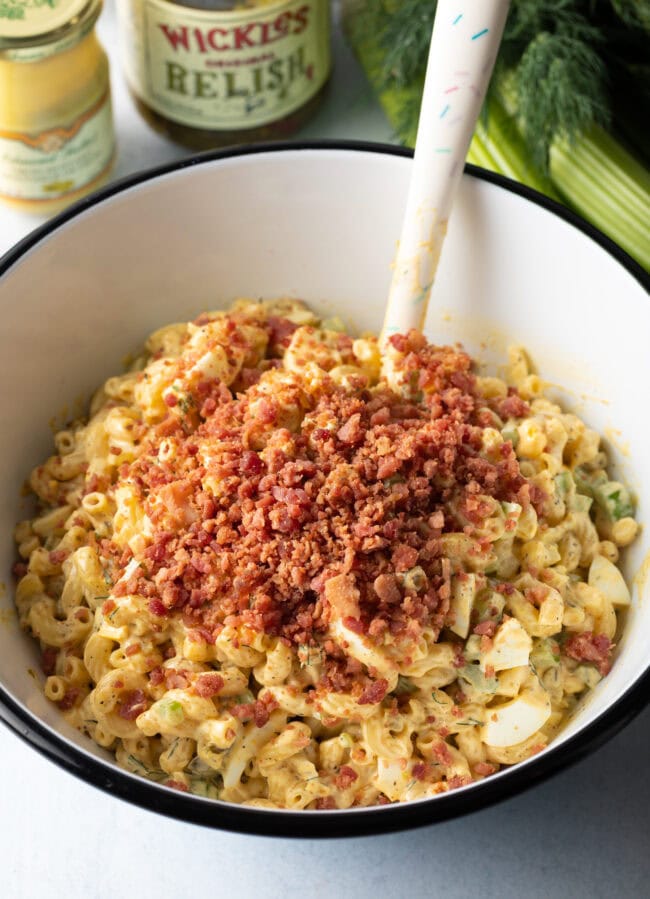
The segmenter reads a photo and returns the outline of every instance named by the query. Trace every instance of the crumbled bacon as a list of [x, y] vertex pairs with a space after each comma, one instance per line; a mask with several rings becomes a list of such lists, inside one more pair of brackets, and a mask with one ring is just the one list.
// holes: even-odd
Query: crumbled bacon
[[66, 549], [57, 550], [59, 549], [49, 552], [49, 560], [51, 564], [55, 565], [59, 565], [66, 559], [69, 553]]
[[[356, 587], [354, 576], [341, 574], [327, 580], [324, 589], [324, 596], [330, 607], [343, 619], [351, 618], [357, 620], [361, 617], [359, 605], [360, 593]], [[353, 624], [352, 629], [356, 629]]]
[[429, 776], [431, 772], [431, 768], [427, 763], [423, 762], [416, 762], [412, 767], [411, 772], [413, 776], [416, 780], [421, 781], [425, 780]]
[[356, 702], [361, 705], [368, 704], [376, 704], [382, 701], [388, 689], [388, 683], [386, 679], [379, 679], [364, 689]]
[[472, 783], [472, 777], [468, 775], [455, 775], [449, 778], [447, 782], [449, 789], [456, 789], [460, 787], [468, 785]]
[[158, 686], [164, 682], [164, 670], [160, 667], [156, 667], [149, 672], [149, 679], [152, 686]]
[[343, 765], [339, 770], [339, 772], [334, 780], [337, 787], [342, 790], [348, 789], [358, 778], [357, 772], [349, 766]]
[[601, 675], [606, 675], [611, 668], [611, 653], [614, 647], [609, 638], [604, 635], [596, 635], [591, 632], [572, 635], [564, 644], [564, 651], [566, 655], [575, 660], [595, 663]]
[[149, 601], [148, 606], [150, 612], [154, 615], [160, 617], [166, 616], [169, 610], [167, 608], [160, 600], [154, 597]]
[[278, 703], [270, 697], [250, 703], [235, 705], [229, 709], [229, 713], [243, 722], [253, 720], [256, 727], [261, 728], [268, 722], [271, 712], [278, 707]]
[[476, 625], [473, 629], [473, 633], [478, 635], [485, 636], [492, 638], [495, 634], [498, 626], [496, 621], [491, 620], [486, 620]]
[[188, 786], [184, 782], [177, 780], [173, 779], [169, 779], [164, 781], [164, 785], [173, 789], [177, 790], [181, 792], [188, 792]]
[[[326, 638], [332, 620], [337, 617], [352, 631], [370, 640], [418, 638], [426, 626], [437, 636], [445, 624], [450, 604], [451, 563], [443, 554], [441, 535], [464, 527], [479, 527], [492, 508], [485, 496], [526, 506], [541, 502], [543, 493], [523, 476], [511, 446], [495, 460], [484, 457], [482, 428], [495, 426], [495, 409], [480, 395], [469, 357], [455, 348], [430, 346], [422, 335], [414, 332], [390, 337], [391, 348], [403, 355], [399, 363], [406, 382], [419, 387], [418, 398], [406, 399], [383, 383], [369, 391], [363, 384], [340, 387], [327, 380], [318, 387], [287, 371], [271, 393], [247, 375], [231, 390], [217, 379], [201, 381], [187, 395], [193, 413], [181, 417], [170, 407], [133, 462], [120, 466], [120, 477], [129, 479], [153, 527], [141, 565], [128, 580], [119, 579], [134, 553], [102, 539], [101, 550], [111, 561], [116, 595], [143, 595], [153, 617], [181, 617], [188, 631], [211, 643], [224, 625], [244, 626], [282, 639], [291, 645], [318, 643], [322, 652], [322, 685], [341, 691], [360, 683], [364, 703], [383, 700], [382, 682], [348, 664], [345, 648]], [[296, 327], [288, 319], [272, 318], [266, 324], [272, 353], [281, 354]], [[425, 571], [424, 588], [417, 591], [402, 587], [402, 573], [418, 565]], [[174, 437], [176, 452], [173, 466], [158, 461], [160, 441]], [[251, 351], [245, 365], [255, 364], [255, 354], [234, 323], [228, 340]], [[500, 405], [513, 414], [526, 406], [514, 391]], [[101, 489], [105, 484], [91, 474], [85, 489]], [[339, 351], [349, 355], [352, 342], [341, 337]], [[487, 552], [490, 541], [482, 541], [476, 551]], [[452, 503], [463, 521], [448, 512]]]
[[81, 695], [81, 690], [73, 687], [67, 689], [63, 697], [58, 702], [59, 708], [63, 710], [69, 710], [75, 706]]
[[137, 689], [128, 693], [118, 702], [117, 709], [118, 715], [122, 718], [129, 721], [133, 721], [143, 712], [147, 709], [147, 697], [143, 690]]
[[373, 587], [380, 600], [386, 603], [393, 604], [401, 601], [402, 596], [399, 587], [397, 579], [394, 575], [382, 574], [377, 577], [373, 583]]
[[42, 651], [41, 660], [41, 669], [45, 675], [50, 676], [55, 673], [55, 667], [57, 656], [57, 650], [51, 647], [47, 647]]
[[189, 672], [183, 669], [179, 670], [170, 667], [164, 669], [164, 675], [166, 687], [168, 689], [186, 689], [190, 683], [190, 679]]
[[289, 345], [291, 336], [298, 327], [295, 323], [288, 319], [283, 317], [269, 316], [267, 320], [267, 325], [269, 332], [269, 341], [272, 349], [277, 352], [286, 349]]
[[193, 687], [193, 691], [198, 695], [205, 698], [209, 698], [217, 694], [222, 688], [225, 682], [222, 676], [217, 673], [206, 673], [199, 676], [194, 682]]
[[523, 418], [530, 415], [530, 405], [517, 394], [515, 389], [511, 387], [506, 398], [501, 398], [495, 402], [495, 408], [500, 417], [505, 421], [510, 418]]
[[392, 553], [392, 562], [396, 571], [401, 572], [408, 570], [416, 565], [418, 558], [418, 550], [405, 544], [398, 544]]
[[442, 741], [433, 747], [433, 752], [438, 761], [443, 765], [448, 766], [452, 765], [453, 759], [449, 747], [446, 743]]
[[338, 429], [337, 436], [340, 441], [346, 444], [354, 444], [360, 442], [363, 438], [363, 431], [361, 427], [361, 417], [360, 413], [355, 413]]
[[488, 776], [494, 773], [498, 770], [497, 766], [490, 763], [481, 761], [474, 765], [474, 769], [475, 773], [481, 776]]

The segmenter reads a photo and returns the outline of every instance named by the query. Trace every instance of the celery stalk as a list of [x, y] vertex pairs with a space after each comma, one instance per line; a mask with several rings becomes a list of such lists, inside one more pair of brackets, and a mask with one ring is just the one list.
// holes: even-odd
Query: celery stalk
[[[470, 150], [478, 140], [495, 165], [486, 165], [485, 167], [525, 184], [555, 199], [559, 199], [549, 179], [540, 174], [531, 166], [524, 141], [513, 118], [509, 116], [502, 104], [496, 96], [491, 96], [486, 105], [487, 115], [479, 118]], [[474, 160], [468, 156], [469, 162]]]
[[599, 127], [595, 127], [572, 144], [565, 141], [555, 141], [550, 153], [550, 172], [554, 185], [565, 201], [615, 241], [650, 271], [650, 175], [638, 161], [633, 157], [610, 135]]
[[467, 156], [467, 161], [477, 166], [485, 168], [495, 172], [500, 171], [494, 159], [489, 152], [482, 137], [478, 133], [474, 133]]

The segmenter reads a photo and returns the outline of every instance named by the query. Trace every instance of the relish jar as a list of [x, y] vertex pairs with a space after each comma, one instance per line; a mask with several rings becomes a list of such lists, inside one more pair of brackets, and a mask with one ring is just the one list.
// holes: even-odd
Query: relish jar
[[96, 188], [108, 177], [115, 151], [107, 56], [96, 38], [94, 27], [103, 6], [100, 0], [5, 0], [0, 6], [0, 199], [24, 210], [39, 213], [53, 213]]
[[180, 144], [197, 150], [230, 144], [280, 138], [300, 127], [318, 107], [331, 69], [329, 0], [117, 0], [126, 79], [139, 111], [152, 126]]

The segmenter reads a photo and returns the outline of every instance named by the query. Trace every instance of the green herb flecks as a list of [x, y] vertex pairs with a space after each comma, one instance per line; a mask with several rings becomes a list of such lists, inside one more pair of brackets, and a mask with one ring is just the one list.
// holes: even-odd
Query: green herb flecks
[[127, 761], [132, 772], [148, 779], [158, 782], [165, 780], [168, 776], [166, 773], [159, 769], [154, 769], [150, 768], [134, 755], [130, 754], [127, 757]]

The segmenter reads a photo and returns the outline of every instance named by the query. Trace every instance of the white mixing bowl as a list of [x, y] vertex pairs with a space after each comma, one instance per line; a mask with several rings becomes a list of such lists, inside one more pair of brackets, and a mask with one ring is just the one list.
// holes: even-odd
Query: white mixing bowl
[[[87, 738], [67, 726], [30, 672], [38, 669], [36, 643], [19, 630], [12, 610], [13, 525], [24, 513], [21, 486], [31, 468], [51, 452], [51, 420], [121, 368], [123, 358], [162, 323], [192, 318], [203, 309], [224, 306], [237, 296], [303, 298], [324, 314], [339, 313], [355, 330], [380, 329], [411, 164], [408, 153], [370, 144], [248, 149], [212, 154], [132, 178], [89, 198], [23, 241], [0, 262], [0, 298], [3, 314], [0, 342], [0, 433], [4, 434], [4, 461], [0, 471], [1, 521], [0, 561], [7, 587], [0, 601], [0, 717], [32, 745], [85, 780], [135, 803], [182, 819], [245, 832], [313, 836], [369, 833], [428, 823], [473, 810], [525, 788], [582, 755], [616, 731], [644, 705], [650, 692], [650, 603], [643, 565], [650, 543], [647, 526], [625, 558], [624, 571], [634, 588], [633, 604], [611, 673], [594, 689], [578, 714], [544, 753], [488, 779], [432, 799], [401, 805], [339, 811], [295, 812], [245, 808], [179, 793], [127, 774]], [[469, 169], [461, 185], [434, 290], [426, 330], [437, 341], [462, 341], [470, 351], [494, 365], [512, 340], [527, 346], [543, 377], [559, 386], [554, 393], [608, 438], [617, 473], [637, 492], [639, 521], [648, 522], [650, 504], [650, 418], [642, 395], [650, 380], [650, 307], [641, 270], [610, 242], [549, 201], [497, 177]]]

